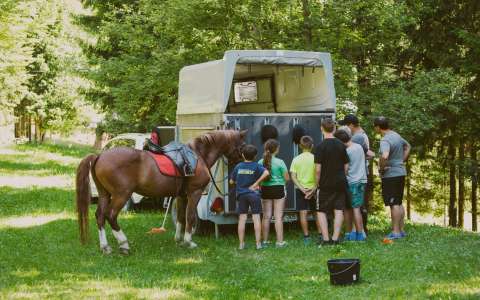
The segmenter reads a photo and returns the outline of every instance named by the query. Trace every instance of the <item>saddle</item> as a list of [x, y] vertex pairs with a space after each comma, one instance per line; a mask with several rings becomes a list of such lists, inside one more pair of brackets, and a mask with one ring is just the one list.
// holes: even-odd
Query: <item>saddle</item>
[[[168, 157], [175, 165], [180, 176], [182, 177], [194, 176], [198, 158], [194, 151], [189, 147], [187, 145], [175, 142], [171, 142], [163, 147], [156, 144], [150, 139], [147, 139], [145, 150], [157, 155], [162, 155]], [[158, 164], [159, 159], [155, 158]]]

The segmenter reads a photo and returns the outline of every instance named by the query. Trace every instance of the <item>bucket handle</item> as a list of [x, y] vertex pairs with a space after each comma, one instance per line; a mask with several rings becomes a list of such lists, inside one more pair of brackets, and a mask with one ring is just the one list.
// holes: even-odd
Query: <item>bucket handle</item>
[[353, 268], [358, 262], [356, 261], [354, 261], [349, 267], [339, 272], [335, 273], [329, 273], [334, 276], [339, 275]]

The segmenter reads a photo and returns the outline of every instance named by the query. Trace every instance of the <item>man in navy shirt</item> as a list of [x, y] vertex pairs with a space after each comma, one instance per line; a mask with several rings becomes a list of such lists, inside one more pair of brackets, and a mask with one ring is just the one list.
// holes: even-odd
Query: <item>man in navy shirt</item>
[[244, 162], [239, 163], [234, 169], [231, 176], [230, 183], [236, 185], [235, 192], [236, 192], [237, 208], [237, 212], [239, 215], [238, 225], [239, 247], [240, 251], [245, 248], [244, 238], [245, 234], [245, 225], [249, 208], [250, 208], [254, 225], [256, 242], [256, 248], [261, 250], [261, 229], [260, 214], [262, 210], [261, 200], [259, 192], [259, 185], [263, 180], [269, 176], [269, 172], [261, 165], [254, 161], [257, 154], [257, 150], [255, 146], [251, 145], [246, 145], [242, 151]]

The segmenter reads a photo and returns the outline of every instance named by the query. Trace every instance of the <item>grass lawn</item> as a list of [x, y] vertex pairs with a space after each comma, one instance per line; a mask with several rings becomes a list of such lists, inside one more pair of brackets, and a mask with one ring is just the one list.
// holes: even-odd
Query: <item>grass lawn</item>
[[[480, 235], [457, 230], [425, 225], [407, 225], [408, 237], [391, 245], [384, 245], [380, 242], [389, 225], [381, 218], [374, 218], [371, 224], [372, 231], [366, 243], [345, 243], [341, 246], [318, 249], [314, 246], [305, 247], [300, 239], [300, 231], [294, 227], [285, 233], [290, 246], [283, 249], [274, 249], [237, 251], [237, 238], [232, 232], [216, 240], [211, 236], [194, 236], [200, 248], [191, 250], [176, 246], [173, 240], [174, 229], [171, 223], [167, 234], [151, 236], [145, 233], [153, 226], [159, 226], [162, 217], [160, 213], [129, 213], [121, 215], [119, 221], [131, 244], [132, 254], [125, 258], [116, 251], [111, 256], [103, 256], [99, 250], [92, 205], [90, 217], [91, 241], [87, 246], [80, 246], [74, 210], [73, 176], [79, 159], [89, 151], [85, 148], [62, 146], [35, 146], [24, 145], [0, 150], [0, 299], [28, 298], [68, 299], [93, 298], [131, 299], [135, 298], [202, 299], [340, 299], [353, 298], [376, 299], [407, 298], [480, 299]], [[347, 258], [360, 257], [362, 283], [354, 286], [336, 287], [330, 285], [326, 262], [329, 258]], [[116, 243], [108, 228], [110, 244], [116, 249]], [[44, 177], [32, 187], [28, 180]], [[70, 180], [57, 181], [59, 176]], [[253, 246], [252, 233], [248, 241]], [[23, 182], [12, 181], [9, 177]]]

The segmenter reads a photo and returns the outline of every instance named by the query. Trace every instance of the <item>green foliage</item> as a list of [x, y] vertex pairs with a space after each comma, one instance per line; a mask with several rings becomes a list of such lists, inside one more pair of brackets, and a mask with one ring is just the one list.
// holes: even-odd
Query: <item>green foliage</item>
[[88, 83], [78, 75], [78, 69], [85, 68], [85, 60], [79, 46], [79, 40], [85, 39], [78, 27], [73, 26], [71, 13], [78, 13], [81, 8], [77, 0], [57, 0], [53, 1], [37, 0], [11, 1], [9, 0], [1, 3], [0, 23], [0, 107], [9, 109], [14, 108], [16, 116], [31, 116], [42, 133], [47, 130], [64, 133], [70, 133], [74, 127], [79, 126], [79, 115], [83, 100], [78, 90], [87, 87]]
[[[19, 103], [22, 98], [27, 94], [27, 88], [23, 85], [29, 78], [26, 67], [31, 60], [30, 51], [29, 47], [25, 47], [18, 41], [26, 39], [28, 24], [28, 19], [23, 16], [29, 12], [27, 1], [5, 0], [0, 2], [0, 108], [10, 108]], [[32, 4], [31, 9], [33, 10], [36, 6]]]

